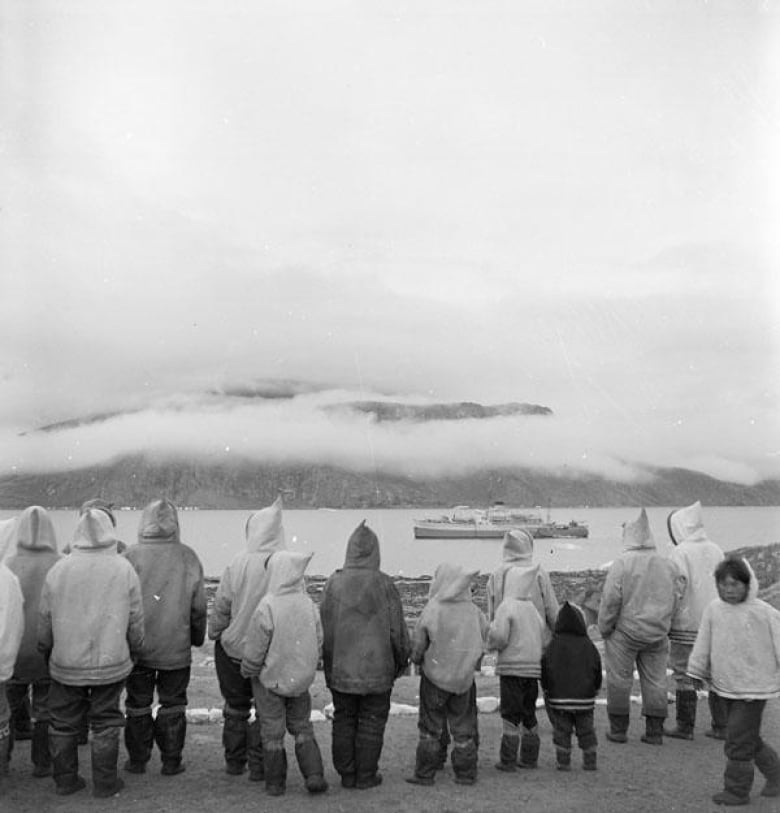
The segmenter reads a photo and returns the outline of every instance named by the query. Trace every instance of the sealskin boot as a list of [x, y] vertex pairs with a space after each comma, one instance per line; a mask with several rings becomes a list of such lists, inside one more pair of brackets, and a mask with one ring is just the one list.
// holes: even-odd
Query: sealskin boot
[[176, 775], [184, 771], [185, 767], [182, 763], [182, 754], [185, 741], [187, 724], [185, 711], [181, 710], [174, 713], [166, 714], [161, 709], [154, 721], [154, 737], [160, 751], [162, 763], [161, 774], [167, 776]]
[[324, 778], [324, 769], [319, 747], [315, 739], [308, 737], [295, 743], [295, 754], [300, 770], [304, 777], [307, 791], [313, 794], [325, 792], [329, 786]]
[[150, 713], [139, 716], [133, 716], [129, 713], [126, 714], [126, 723], [124, 733], [125, 746], [129, 757], [124, 766], [124, 770], [134, 774], [143, 774], [146, 769], [146, 763], [150, 760], [154, 738], [154, 721]]
[[287, 760], [286, 752], [282, 743], [274, 743], [271, 747], [265, 746], [263, 756], [266, 788], [266, 793], [271, 796], [280, 796], [284, 794], [286, 790]]
[[496, 769], [505, 772], [515, 772], [517, 768], [517, 760], [520, 743], [520, 739], [519, 735], [503, 734], [500, 742], [499, 761], [495, 765]]
[[686, 740], [693, 740], [694, 736], [693, 734], [696, 716], [697, 706], [697, 695], [695, 690], [677, 690], [675, 695], [676, 711], [676, 728], [664, 731], [664, 735], [672, 738]]
[[583, 752], [583, 769], [587, 771], [593, 771], [597, 770], [597, 750], [587, 750]]
[[68, 734], [61, 734], [49, 729], [49, 747], [52, 760], [53, 776], [55, 783], [57, 795], [69, 795], [86, 788], [86, 780], [78, 774], [78, 747], [77, 736]]
[[477, 762], [478, 750], [474, 738], [470, 738], [462, 741], [456, 739], [453, 747], [451, 759], [455, 776], [455, 783], [464, 785], [471, 785], [476, 782], [477, 772]]
[[383, 746], [383, 733], [376, 731], [370, 731], [363, 734], [359, 734], [356, 740], [355, 751], [356, 782], [355, 787], [362, 790], [374, 788], [382, 783], [382, 777], [378, 770], [378, 764]]
[[646, 733], [640, 737], [641, 741], [645, 743], [658, 746], [663, 745], [663, 726], [664, 718], [647, 715], [645, 719], [646, 721]]
[[629, 725], [629, 715], [610, 714], [608, 716], [610, 728], [606, 733], [607, 740], [617, 743], [626, 743], [628, 738], [626, 733]]
[[439, 755], [439, 743], [437, 740], [427, 736], [421, 736], [417, 744], [415, 770], [413, 776], [406, 778], [406, 781], [411, 784], [429, 786], [434, 784]]
[[571, 768], [571, 749], [556, 748], [556, 769], [563, 771], [569, 771]]
[[260, 724], [258, 720], [247, 723], [247, 738], [246, 736], [247, 759], [249, 770], [249, 781], [258, 782], [264, 781], [265, 777], [263, 759], [262, 740], [261, 735]]
[[520, 739], [520, 757], [517, 764], [520, 768], [527, 769], [533, 769], [537, 768], [540, 745], [540, 739], [536, 728], [530, 729], [524, 728]]
[[36, 721], [33, 726], [31, 746], [31, 758], [34, 766], [32, 776], [38, 778], [47, 777], [52, 775], [52, 765], [49, 747], [49, 724], [47, 720], [42, 721]]
[[119, 729], [115, 726], [92, 732], [91, 750], [93, 793], [94, 798], [107, 798], [115, 795], [123, 789], [124, 781], [117, 776], [117, 768], [119, 741]]
[[248, 717], [225, 711], [222, 738], [226, 766], [224, 771], [231, 775], [239, 775], [244, 772], [247, 761], [247, 735]]

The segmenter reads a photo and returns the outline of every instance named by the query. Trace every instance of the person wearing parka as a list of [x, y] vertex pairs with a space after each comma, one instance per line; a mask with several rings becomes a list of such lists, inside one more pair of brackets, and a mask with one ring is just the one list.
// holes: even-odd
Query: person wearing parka
[[546, 624], [545, 644], [549, 642], [555, 626], [559, 605], [548, 573], [541, 565], [533, 563], [533, 538], [529, 532], [523, 529], [515, 529], [504, 534], [502, 550], [502, 563], [488, 578], [486, 589], [488, 608], [488, 620], [492, 621], [506, 591], [506, 578], [510, 571], [529, 571], [533, 577], [530, 599]]
[[758, 582], [747, 560], [730, 554], [717, 566], [714, 578], [720, 596], [705, 607], [688, 666], [690, 678], [707, 684], [717, 694], [726, 713], [726, 735], [724, 751], [727, 760], [724, 776], [724, 790], [712, 797], [716, 803], [730, 805], [747, 805], [754, 777], [754, 765], [768, 779], [760, 795], [774, 797], [780, 796], [780, 762], [776, 751], [760, 737], [762, 716], [767, 700], [780, 696], [780, 611], [758, 598]]
[[[207, 611], [202, 565], [196, 553], [181, 541], [177, 509], [168, 499], [157, 499], [148, 504], [142, 512], [137, 542], [124, 553], [138, 575], [142, 591], [145, 631], [144, 644], [127, 682], [125, 743], [129, 758], [125, 769], [133, 773], [143, 773], [151, 755], [153, 742], [157, 743], [161, 755], [163, 775], [174, 775], [184, 770], [181, 760], [186, 734], [187, 689], [190, 682], [191, 646], [202, 646], [205, 638]], [[159, 699], [159, 707], [153, 720], [152, 710], [155, 688]]]
[[543, 689], [546, 709], [553, 731], [553, 742], [556, 747], [557, 767], [562, 770], [569, 770], [571, 761], [571, 745], [572, 731], [576, 732], [579, 747], [583, 752], [583, 767], [587, 770], [597, 770], [597, 737], [594, 726], [595, 701], [602, 684], [602, 665], [598, 650], [588, 636], [583, 613], [576, 607], [565, 601], [559, 612], [553, 637], [542, 656], [541, 667], [541, 685]]
[[253, 697], [251, 682], [240, 673], [247, 629], [256, 608], [267, 591], [269, 582], [268, 563], [271, 554], [286, 548], [282, 512], [282, 500], [279, 496], [273, 504], [250, 514], [245, 527], [246, 549], [237, 555], [225, 569], [216, 592], [208, 625], [208, 637], [215, 641], [214, 653], [216, 670], [220, 691], [224, 701], [222, 741], [225, 760], [225, 772], [234, 775], [242, 774], [248, 763], [251, 781], [262, 781], [264, 777], [259, 722], [250, 720]]
[[[538, 588], [538, 574], [535, 569], [511, 568], [505, 573], [503, 596], [488, 631], [488, 650], [497, 650], [496, 672], [499, 676], [500, 712], [502, 719], [502, 734], [497, 769], [511, 773], [516, 767], [533, 768], [537, 767], [540, 744], [536, 706], [538, 695], [538, 681], [541, 675], [541, 659], [548, 629], [533, 600]], [[517, 761], [518, 748], [521, 756]]]
[[51, 678], [49, 697], [50, 725], [50, 748], [57, 794], [67, 795], [83, 788], [86, 783], [78, 774], [78, 727], [84, 708], [88, 708], [92, 731], [91, 747], [93, 795], [100, 798], [115, 795], [125, 784], [117, 776], [119, 729], [124, 726], [124, 716], [119, 707], [120, 695], [144, 641], [143, 604], [138, 576], [128, 561], [117, 553], [117, 536], [108, 516], [102, 511], [90, 509], [83, 514], [74, 533], [71, 555], [58, 561], [47, 574], [41, 596], [38, 623], [38, 646], [48, 659]]
[[668, 634], [682, 595], [683, 583], [677, 565], [657, 552], [655, 541], [650, 529], [646, 512], [643, 507], [636, 521], [624, 523], [622, 539], [624, 552], [613, 561], [606, 578], [598, 613], [598, 627], [604, 640], [607, 690], [607, 709], [610, 725], [606, 739], [624, 744], [629, 723], [630, 695], [635, 664], [638, 672], [643, 705], [642, 713], [646, 719], [646, 732], [641, 738], [644, 743], [663, 745], [663, 723], [667, 715], [666, 671], [669, 646]]
[[16, 716], [27, 705], [31, 694], [32, 741], [31, 746], [31, 760], [33, 764], [33, 777], [51, 776], [51, 763], [48, 743], [49, 729], [48, 695], [50, 683], [48, 667], [43, 655], [37, 648], [37, 623], [40, 598], [47, 573], [61, 557], [58, 550], [55, 530], [49, 513], [41, 506], [31, 506], [24, 510], [16, 522], [13, 552], [7, 559], [8, 568], [16, 574], [24, 597], [25, 607], [25, 630], [12, 677], [7, 687], [12, 716]]
[[390, 577], [380, 571], [380, 551], [378, 537], [363, 521], [352, 533], [347, 543], [344, 567], [330, 576], [323, 591], [320, 609], [324, 635], [323, 660], [326, 683], [332, 694], [334, 709], [332, 732], [332, 759], [344, 787], [371, 788], [381, 783], [381, 775], [377, 772], [390, 705], [390, 695], [395, 680], [407, 668], [409, 653], [409, 636], [398, 591]]
[[[724, 556], [720, 547], [709, 539], [703, 524], [701, 503], [698, 501], [689, 506], [672, 511], [667, 518], [668, 533], [674, 546], [669, 555], [678, 568], [684, 580], [684, 593], [674, 616], [669, 634], [670, 647], [669, 664], [675, 680], [676, 728], [664, 733], [676, 739], [692, 740], [697, 710], [697, 695], [691, 679], [687, 674], [687, 666], [704, 609], [718, 595], [713, 572]], [[725, 711], [718, 703], [717, 695], [711, 693], [708, 698], [712, 723], [707, 735], [719, 739], [725, 738]]]
[[323, 634], [318, 610], [305, 590], [304, 573], [312, 555], [280, 550], [271, 556], [268, 563], [269, 580], [268, 589], [252, 616], [247, 628], [241, 667], [242, 675], [251, 680], [261, 732], [266, 790], [269, 795], [281, 795], [285, 792], [287, 767], [284, 737], [286, 729], [294, 737], [296, 758], [308, 791], [319, 794], [327, 789], [321, 755], [311, 721], [311, 698], [309, 692], [321, 654]]
[[4, 563], [0, 562], [0, 790], [8, 771], [8, 766], [11, 744], [11, 729], [9, 724], [11, 715], [6, 692], [7, 681], [11, 678], [24, 632], [24, 601], [21, 589], [17, 578]]
[[475, 673], [483, 656], [488, 624], [485, 616], [472, 601], [471, 585], [478, 572], [468, 572], [456, 564], [442, 563], [436, 569], [429, 591], [428, 601], [416, 624], [412, 642], [411, 661], [421, 667], [420, 674], [419, 738], [414, 775], [406, 780], [412, 784], [431, 785], [440, 762], [440, 745], [443, 732], [448, 725], [454, 741], [452, 760], [456, 783], [473, 785], [477, 772], [478, 737]]

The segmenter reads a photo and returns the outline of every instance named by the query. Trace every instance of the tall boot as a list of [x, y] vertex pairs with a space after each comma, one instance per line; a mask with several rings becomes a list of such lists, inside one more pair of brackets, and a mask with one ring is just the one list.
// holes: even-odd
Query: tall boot
[[724, 772], [724, 790], [713, 795], [712, 799], [717, 804], [728, 806], [748, 805], [750, 797], [750, 790], [752, 786], [754, 775], [754, 767], [752, 761], [727, 760], [726, 768]]
[[439, 748], [440, 744], [439, 740], [421, 733], [416, 752], [416, 759], [415, 768], [413, 776], [407, 778], [406, 781], [411, 784], [429, 786], [434, 784], [439, 755]]
[[516, 772], [516, 764], [520, 742], [520, 738], [519, 734], [508, 734], [504, 733], [501, 738], [499, 754], [499, 761], [495, 766], [498, 770], [506, 772]]
[[725, 740], [728, 714], [726, 705], [724, 700], [713, 691], [709, 691], [708, 696], [708, 703], [711, 719], [711, 729], [705, 732], [705, 736], [719, 740]]
[[646, 733], [640, 737], [641, 741], [648, 744], [657, 745], [663, 745], [663, 726], [664, 718], [655, 716], [646, 715]]
[[313, 737], [307, 736], [295, 743], [295, 755], [301, 772], [304, 777], [306, 789], [310, 793], [321, 793], [327, 790], [328, 786], [324, 776], [324, 769], [319, 746]]
[[126, 716], [126, 723], [124, 733], [125, 746], [128, 754], [128, 759], [123, 766], [125, 770], [134, 774], [143, 774], [146, 769], [146, 763], [150, 760], [154, 738], [154, 723], [151, 712], [138, 716], [132, 716], [129, 712]]
[[536, 769], [538, 762], [538, 758], [540, 747], [540, 738], [537, 732], [537, 727], [530, 729], [523, 727], [520, 743], [520, 756], [517, 764], [521, 768]]
[[247, 734], [246, 738], [247, 758], [249, 770], [249, 780], [255, 782], [264, 781], [265, 777], [264, 770], [262, 742], [260, 724], [257, 719], [252, 722], [248, 722], [246, 730]]
[[477, 748], [475, 740], [472, 738], [462, 741], [456, 740], [453, 746], [452, 755], [452, 763], [455, 776], [455, 780], [456, 784], [471, 785], [475, 783], [477, 774]]
[[765, 797], [775, 797], [780, 796], [780, 760], [776, 752], [772, 747], [761, 741], [761, 745], [754, 757], [755, 765], [765, 778], [766, 782], [760, 794]]
[[185, 711], [179, 710], [172, 713], [166, 713], [161, 708], [154, 722], [154, 737], [160, 751], [162, 763], [161, 774], [168, 776], [175, 775], [183, 772], [186, 768], [182, 763], [182, 754], [185, 741], [187, 724]]
[[222, 739], [226, 765], [225, 769], [228, 774], [237, 775], [243, 773], [247, 762], [247, 730], [248, 720], [246, 716], [238, 716], [225, 711]]
[[49, 729], [49, 747], [52, 760], [53, 775], [58, 795], [70, 795], [86, 787], [86, 781], [78, 773], [78, 744], [76, 735], [65, 734]]
[[31, 746], [31, 759], [33, 763], [33, 776], [38, 778], [52, 776], [52, 770], [51, 757], [49, 747], [49, 725], [48, 720], [36, 720], [33, 727]]
[[93, 788], [93, 797], [98, 798], [105, 798], [116, 795], [124, 786], [124, 781], [117, 776], [117, 767], [119, 743], [119, 727], [114, 726], [92, 732], [91, 753]]
[[381, 731], [370, 730], [358, 733], [355, 746], [356, 789], [369, 789], [381, 785], [382, 777], [378, 770], [378, 764], [383, 746], [383, 738], [384, 724]]
[[556, 747], [556, 769], [563, 771], [569, 771], [571, 767], [571, 749]]
[[583, 751], [583, 769], [587, 771], [593, 771], [597, 770], [597, 752], [595, 748]]
[[627, 743], [627, 732], [629, 724], [629, 715], [616, 714], [608, 713], [610, 728], [606, 733], [607, 740], [617, 743]]
[[272, 796], [280, 796], [284, 794], [286, 789], [287, 758], [283, 743], [273, 743], [271, 744], [265, 744], [263, 755], [266, 789], [266, 793]]
[[689, 740], [693, 740], [693, 734], [697, 709], [697, 697], [696, 690], [676, 690], [676, 728], [671, 730], [663, 731], [665, 735], [676, 739]]

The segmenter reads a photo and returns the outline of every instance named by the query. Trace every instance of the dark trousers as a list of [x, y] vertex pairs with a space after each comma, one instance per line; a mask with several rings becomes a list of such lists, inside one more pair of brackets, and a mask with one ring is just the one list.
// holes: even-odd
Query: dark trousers
[[537, 727], [536, 703], [539, 694], [538, 680], [534, 678], [521, 677], [509, 675], [500, 675], [500, 712], [502, 719], [507, 721], [516, 727], [522, 724], [529, 731]]
[[17, 681], [12, 678], [7, 684], [7, 691], [8, 701], [11, 708], [12, 718], [29, 704], [29, 716], [33, 722], [45, 722], [49, 720], [48, 703], [48, 697], [51, 680], [46, 677], [29, 684]]
[[125, 684], [124, 680], [108, 684], [75, 686], [65, 685], [52, 678], [48, 697], [51, 729], [61, 735], [77, 737], [83, 715], [88, 712], [92, 729], [96, 732], [112, 727], [123, 727], [125, 723], [124, 716], [120, 709], [120, 696]]
[[384, 733], [390, 709], [390, 691], [374, 694], [348, 694], [331, 689], [334, 708], [332, 731], [332, 756], [335, 770], [341, 775], [349, 777], [359, 774], [364, 778], [372, 777], [376, 772], [383, 744]]
[[434, 684], [424, 675], [421, 675], [419, 692], [420, 698], [418, 728], [422, 736], [429, 737], [439, 742], [443, 732], [448, 726], [455, 743], [477, 738], [477, 720], [476, 687], [474, 682], [465, 693], [455, 694], [441, 689]]
[[251, 680], [242, 676], [240, 669], [240, 661], [229, 657], [223, 648], [221, 642], [217, 639], [214, 650], [215, 665], [220, 692], [225, 702], [225, 716], [233, 716], [248, 719], [253, 701], [253, 693]]
[[190, 679], [190, 666], [172, 670], [160, 670], [136, 664], [126, 682], [126, 709], [128, 716], [139, 716], [151, 714], [155, 689], [157, 691], [160, 707], [168, 712], [185, 710], [188, 702], [187, 691]]
[[552, 708], [547, 704], [546, 709], [553, 731], [553, 742], [556, 747], [567, 751], [571, 749], [572, 732], [576, 732], [578, 744], [583, 751], [595, 750], [597, 746], [597, 737], [594, 725], [594, 710], [582, 711], [567, 711]]
[[724, 747], [724, 752], [727, 759], [743, 762], [753, 761], [756, 753], [760, 751], [764, 744], [760, 736], [760, 730], [763, 712], [766, 704], [765, 700], [739, 700], [719, 697], [721, 702], [727, 711], [726, 739]]

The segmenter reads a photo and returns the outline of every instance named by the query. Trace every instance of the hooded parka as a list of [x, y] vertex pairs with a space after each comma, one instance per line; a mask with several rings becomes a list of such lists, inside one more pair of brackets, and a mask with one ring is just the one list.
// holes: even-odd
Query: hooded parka
[[12, 675], [24, 629], [23, 595], [17, 578], [4, 563], [0, 562], [0, 684], [7, 682]]

